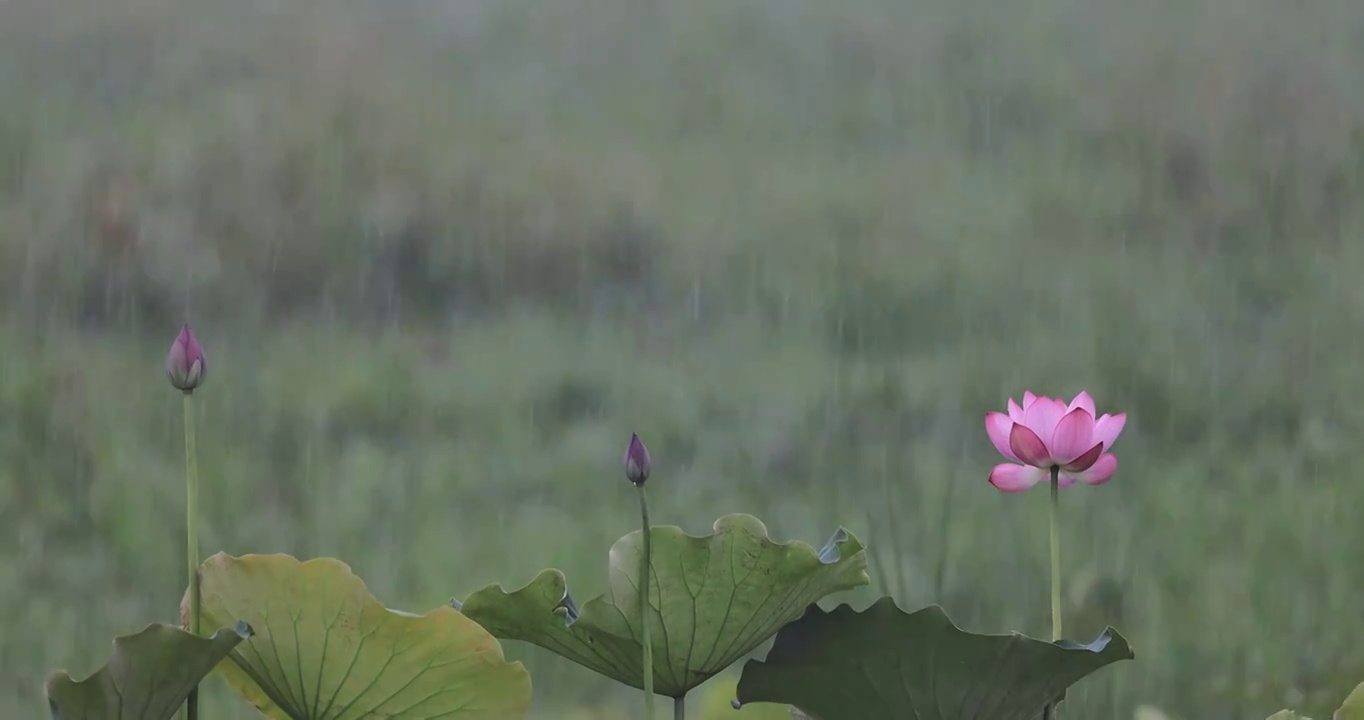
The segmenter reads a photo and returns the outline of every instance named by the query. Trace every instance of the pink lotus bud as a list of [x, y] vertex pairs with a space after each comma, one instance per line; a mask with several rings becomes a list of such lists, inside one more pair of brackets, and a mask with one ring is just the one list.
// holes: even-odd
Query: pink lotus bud
[[185, 323], [173, 343], [166, 359], [166, 373], [171, 384], [176, 388], [185, 392], [191, 392], [205, 381], [207, 367], [205, 354], [191, 330], [189, 325]]
[[627, 478], [636, 485], [641, 485], [649, 478], [651, 463], [649, 452], [637, 434], [633, 433], [624, 456], [624, 461]]

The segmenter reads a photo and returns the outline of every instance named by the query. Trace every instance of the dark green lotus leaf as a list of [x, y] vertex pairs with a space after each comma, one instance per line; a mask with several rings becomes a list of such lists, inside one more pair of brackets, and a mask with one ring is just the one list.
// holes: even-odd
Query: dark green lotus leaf
[[239, 643], [252, 635], [252, 629], [240, 620], [235, 626], [218, 631], [211, 637], [199, 637], [170, 625], [154, 624], [134, 635], [115, 638], [111, 657], [105, 666], [85, 680], [75, 682], [66, 671], [55, 671], [46, 679], [45, 687], [53, 720], [120, 720], [130, 718], [142, 720], [167, 720], [173, 717], [191, 692]]
[[[763, 523], [751, 515], [731, 514], [716, 520], [711, 536], [692, 536], [673, 526], [651, 527], [653, 577], [649, 581], [651, 637], [654, 649], [655, 692], [677, 698], [716, 674], [772, 636], [783, 625], [799, 617], [805, 606], [830, 594], [868, 583], [866, 554], [861, 542], [841, 528], [821, 550], [800, 542], [778, 543], [770, 539]], [[617, 681], [640, 689], [643, 685], [641, 631], [637, 609], [642, 531], [620, 538], [609, 551], [609, 592], [577, 607], [568, 591], [567, 581], [559, 570], [544, 570], [526, 586], [509, 594], [496, 584], [478, 591], [457, 607], [498, 638], [531, 642]]]
[[329, 557], [302, 562], [288, 555], [249, 555], [235, 558], [219, 552], [201, 565], [202, 621], [213, 625], [225, 617], [240, 617], [251, 623], [257, 634], [233, 650], [217, 668], [228, 684], [272, 720], [334, 720], [340, 718], [385, 718], [392, 720], [510, 720], [530, 717], [531, 679], [522, 664], [506, 662], [497, 639], [451, 607], [440, 607], [422, 616], [386, 609], [344, 563]]
[[812, 604], [801, 618], [781, 629], [766, 659], [746, 662], [737, 690], [738, 703], [775, 702], [790, 704], [821, 720], [1034, 720], [1047, 702], [1060, 701], [1068, 687], [1106, 665], [1134, 657], [1126, 640], [1109, 627], [1093, 643], [1047, 642], [1016, 634], [988, 635], [970, 633], [957, 628], [940, 607], [933, 606], [911, 613], [899, 609], [891, 598], [884, 597], [860, 613], [843, 604], [829, 613]]

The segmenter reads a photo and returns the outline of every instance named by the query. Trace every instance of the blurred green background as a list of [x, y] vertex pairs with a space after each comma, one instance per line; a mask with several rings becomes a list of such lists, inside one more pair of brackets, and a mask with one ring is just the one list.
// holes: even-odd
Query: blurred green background
[[[1027, 389], [1054, 395], [1090, 390], [1103, 412], [1129, 412], [1113, 482], [1062, 494], [1068, 636], [1119, 626], [1139, 655], [1072, 691], [1067, 718], [1127, 718], [1144, 702], [1182, 719], [1255, 719], [1288, 705], [1324, 718], [1364, 674], [1364, 490], [1357, 453], [1364, 431], [1364, 7], [1356, 1], [877, 0], [7, 0], [0, 10], [0, 717], [46, 717], [41, 681], [53, 666], [84, 676], [106, 660], [110, 637], [173, 618], [183, 587], [183, 490], [180, 403], [160, 368], [177, 326], [188, 318], [209, 353], [211, 374], [199, 397], [204, 550], [341, 556], [388, 605], [420, 611], [494, 581], [517, 587], [547, 564], [565, 569], [581, 600], [605, 587], [606, 548], [638, 522], [619, 456], [636, 429], [654, 452], [654, 520], [702, 533], [723, 512], [754, 512], [779, 536], [820, 544], [842, 523], [878, 549], [873, 588], [838, 599], [860, 604], [889, 591], [907, 608], [940, 602], [967, 629], [1048, 634], [1045, 492], [1004, 497], [985, 483], [996, 456], [983, 432], [982, 416]], [[542, 718], [626, 719], [634, 697], [551, 655], [508, 646], [531, 666]], [[214, 679], [206, 693], [212, 719], [253, 716]], [[739, 714], [695, 707], [704, 720]]]

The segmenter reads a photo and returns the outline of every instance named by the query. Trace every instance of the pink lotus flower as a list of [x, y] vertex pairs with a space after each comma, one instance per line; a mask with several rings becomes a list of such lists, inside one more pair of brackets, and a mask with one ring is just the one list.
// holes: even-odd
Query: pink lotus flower
[[1007, 415], [993, 411], [985, 416], [985, 426], [990, 440], [1002, 455], [1017, 464], [999, 464], [990, 472], [989, 482], [1003, 492], [1021, 492], [1049, 479], [1052, 467], [1059, 468], [1058, 486], [1067, 487], [1078, 481], [1097, 486], [1109, 480], [1117, 469], [1117, 459], [1109, 450], [1125, 425], [1126, 413], [1096, 417], [1093, 399], [1085, 392], [1080, 392], [1068, 406], [1064, 401], [1025, 392], [1022, 407], [1009, 398]]

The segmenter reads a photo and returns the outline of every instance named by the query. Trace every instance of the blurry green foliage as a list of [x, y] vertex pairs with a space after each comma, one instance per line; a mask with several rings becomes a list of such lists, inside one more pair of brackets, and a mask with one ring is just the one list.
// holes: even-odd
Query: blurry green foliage
[[[1143, 658], [1074, 689], [1066, 705], [1081, 717], [1127, 717], [1140, 702], [1186, 717], [1238, 720], [1289, 706], [1325, 718], [1363, 673], [1364, 530], [1355, 450], [1364, 434], [1364, 283], [1364, 51], [1356, 3], [1193, 2], [1182, 8], [1106, 0], [1010, 5], [982, 0], [645, 3], [597, 0], [348, 3], [281, 10], [220, 0], [107, 0], [77, 13], [74, 0], [17, 0], [0, 5], [0, 520], [0, 716], [38, 715], [45, 669], [97, 658], [108, 637], [176, 616], [183, 530], [177, 404], [159, 376], [166, 338], [188, 314], [215, 360], [215, 382], [200, 402], [205, 550], [339, 555], [394, 605], [422, 607], [552, 563], [573, 577], [593, 577], [601, 549], [635, 524], [616, 460], [630, 430], [648, 437], [656, 462], [657, 520], [700, 532], [718, 513], [754, 512], [780, 537], [816, 536], [839, 522], [884, 550], [884, 575], [905, 608], [939, 601], [969, 629], [1046, 631], [1046, 561], [1041, 498], [1000, 498], [984, 483], [992, 458], [980, 417], [1023, 389], [1069, 395], [1082, 388], [1131, 417], [1112, 484], [1065, 494], [1063, 556], [1077, 623], [1101, 628], [1110, 614]], [[535, 650], [509, 648], [529, 661], [542, 708], [612, 707], [620, 692]], [[513, 538], [470, 553], [471, 540]], [[235, 703], [212, 685], [206, 703]]]

